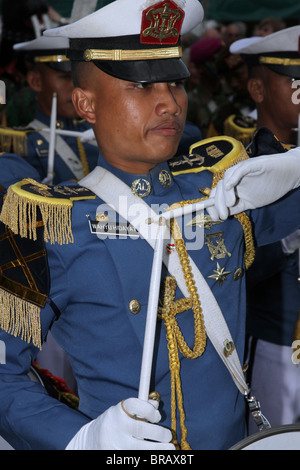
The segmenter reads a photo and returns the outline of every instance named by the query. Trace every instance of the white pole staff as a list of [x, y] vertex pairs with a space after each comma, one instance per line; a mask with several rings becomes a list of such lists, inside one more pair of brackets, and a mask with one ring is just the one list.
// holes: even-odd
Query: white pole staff
[[151, 373], [152, 368], [154, 344], [157, 319], [157, 314], [161, 277], [163, 250], [164, 244], [165, 222], [162, 217], [158, 222], [157, 236], [155, 245], [154, 252], [151, 276], [149, 296], [145, 332], [140, 380], [138, 398], [147, 402], [149, 397]]
[[149, 224], [155, 223], [158, 224], [156, 244], [155, 244], [152, 268], [146, 322], [141, 371], [138, 398], [147, 401], [149, 396], [154, 344], [157, 318], [157, 313], [160, 289], [164, 242], [164, 237], [166, 233], [166, 221], [171, 219], [204, 209], [215, 204], [213, 200], [205, 200], [198, 203], [192, 204], [165, 212], [156, 216], [148, 221]]
[[56, 133], [57, 111], [57, 95], [55, 92], [53, 95], [51, 112], [50, 125], [50, 139], [49, 143], [48, 164], [48, 171], [47, 176], [44, 180], [43, 183], [48, 184], [53, 184], [54, 170], [55, 149], [56, 139]]

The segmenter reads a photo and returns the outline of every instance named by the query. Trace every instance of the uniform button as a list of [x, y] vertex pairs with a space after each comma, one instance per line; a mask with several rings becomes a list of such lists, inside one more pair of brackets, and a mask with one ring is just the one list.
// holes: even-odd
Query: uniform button
[[233, 279], [235, 280], [239, 280], [243, 275], [243, 269], [241, 268], [237, 268], [235, 272], [234, 273]]
[[150, 400], [154, 400], [159, 402], [161, 401], [161, 397], [160, 393], [156, 391], [152, 391], [151, 393], [150, 391], [149, 398]]
[[139, 301], [134, 299], [135, 300], [130, 301], [129, 305], [129, 309], [132, 314], [136, 314], [140, 312], [141, 308], [141, 305]]

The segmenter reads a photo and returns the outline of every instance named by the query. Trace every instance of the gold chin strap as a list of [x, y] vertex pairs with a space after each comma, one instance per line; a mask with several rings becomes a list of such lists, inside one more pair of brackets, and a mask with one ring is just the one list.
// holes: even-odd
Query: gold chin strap
[[290, 58], [286, 58], [270, 57], [262, 56], [259, 58], [259, 62], [263, 64], [277, 65], [290, 66], [299, 66], [300, 64], [300, 59], [295, 59], [297, 58], [292, 59]]
[[87, 49], [84, 53], [84, 61], [103, 60], [119, 61], [130, 60], [144, 60], [159, 59], [174, 58], [178, 58], [182, 57], [182, 47], [169, 47], [167, 48], [148, 49], [140, 50], [123, 50], [119, 49], [113, 50]]
[[49, 56], [41, 56], [35, 57], [34, 61], [37, 63], [58, 62], [57, 63], [68, 61], [70, 60], [64, 55], [51, 55]]

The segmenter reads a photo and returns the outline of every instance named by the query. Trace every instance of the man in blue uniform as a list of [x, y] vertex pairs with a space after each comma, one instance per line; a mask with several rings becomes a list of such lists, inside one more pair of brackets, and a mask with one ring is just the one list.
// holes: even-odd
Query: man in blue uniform
[[[74, 64], [75, 89], [72, 96], [78, 113], [92, 124], [101, 152], [100, 165], [78, 185], [50, 187], [27, 180], [10, 187], [1, 212], [3, 251], [1, 285], [1, 338], [6, 348], [6, 364], [0, 367], [0, 434], [17, 449], [128, 449], [171, 450], [178, 446], [182, 449], [227, 449], [245, 436], [245, 403], [235, 359], [243, 359], [245, 328], [245, 269], [254, 260], [252, 222], [258, 244], [269, 243], [294, 230], [300, 215], [299, 192], [289, 194], [290, 216], [283, 201], [247, 215], [241, 206], [269, 202], [299, 185], [299, 181], [277, 185], [269, 200], [263, 191], [250, 192], [250, 204], [244, 196], [236, 205], [231, 193], [225, 195], [225, 207], [218, 203], [219, 191], [229, 189], [218, 185], [227, 168], [248, 158], [242, 145], [230, 138], [214, 138], [192, 146], [190, 157], [182, 156], [172, 160], [180, 140], [186, 116], [187, 99], [182, 82], [189, 74], [180, 57], [179, 35], [192, 29], [202, 20], [203, 12], [199, 0], [153, 2], [117, 0], [74, 24], [48, 33], [71, 38], [70, 57]], [[153, 255], [156, 239], [155, 218], [159, 212], [206, 199], [211, 189], [216, 187], [215, 222], [206, 214], [170, 224], [172, 235], [164, 239], [162, 279], [148, 398], [140, 395], [141, 364]], [[70, 358], [80, 399], [78, 412], [50, 398], [40, 385], [29, 381], [27, 373], [49, 329]], [[239, 190], [252, 181], [238, 165]], [[223, 222], [217, 215], [236, 211], [237, 215]], [[191, 237], [190, 226], [199, 227], [202, 237]], [[249, 170], [263, 173], [263, 163]], [[16, 243], [18, 254], [11, 249]]]
[[[299, 368], [292, 361], [292, 344], [295, 338], [294, 333], [298, 318], [300, 305], [299, 262], [300, 237], [298, 231], [281, 241], [257, 249], [255, 261], [247, 273], [248, 299], [247, 331], [251, 338], [249, 356], [251, 360], [249, 366], [252, 392], [259, 397], [262, 407], [272, 426], [297, 423], [299, 419]], [[231, 46], [232, 51], [242, 53], [249, 68], [249, 76], [248, 89], [257, 106], [257, 124], [259, 128], [248, 150], [251, 157], [276, 153], [280, 153], [284, 162], [286, 150], [297, 143], [298, 116], [300, 111], [300, 104], [295, 95], [295, 86], [300, 77], [299, 45], [300, 27], [295, 26], [261, 38], [250, 38], [235, 42]], [[250, 418], [249, 428], [251, 433], [256, 431]]]
[[[50, 38], [41, 37], [28, 42], [17, 44], [14, 47], [17, 52], [24, 55], [29, 65], [29, 70], [27, 74], [27, 80], [30, 87], [36, 94], [37, 104], [34, 120], [24, 128], [1, 128], [0, 133], [1, 147], [3, 151], [17, 153], [24, 157], [28, 163], [36, 169], [42, 180], [47, 177], [49, 168], [50, 122], [53, 94], [57, 94], [57, 122], [56, 127], [58, 131], [71, 131], [80, 133], [90, 129], [90, 125], [85, 121], [79, 118], [72, 103], [72, 94], [73, 86], [70, 63], [66, 56], [68, 41], [64, 38]], [[55, 140], [55, 154], [54, 158], [53, 179], [54, 184], [67, 180], [79, 180], [96, 166], [99, 152], [96, 146], [88, 142], [83, 144], [78, 136], [66, 135], [59, 135], [57, 132]]]

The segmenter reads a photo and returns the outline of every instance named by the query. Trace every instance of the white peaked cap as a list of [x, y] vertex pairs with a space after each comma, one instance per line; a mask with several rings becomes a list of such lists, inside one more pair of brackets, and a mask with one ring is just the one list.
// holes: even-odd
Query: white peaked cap
[[[71, 38], [86, 38], [124, 36], [138, 34], [140, 33], [142, 12], [150, 6], [160, 3], [158, 0], [116, 0], [111, 3], [72, 24], [44, 31], [44, 36], [61, 36]], [[181, 34], [185, 34], [193, 29], [202, 22], [204, 14], [202, 6], [199, 0], [173, 0], [185, 13]]]

